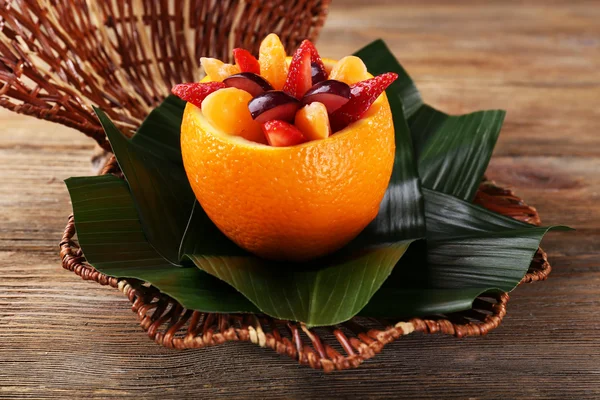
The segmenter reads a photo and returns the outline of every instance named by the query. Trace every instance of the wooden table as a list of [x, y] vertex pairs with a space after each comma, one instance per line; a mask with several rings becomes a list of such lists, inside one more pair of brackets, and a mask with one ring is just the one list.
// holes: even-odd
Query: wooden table
[[71, 205], [62, 180], [73, 175], [90, 175], [90, 154], [95, 146], [80, 133], [60, 126], [1, 111], [0, 158], [0, 398], [51, 397], [155, 397], [174, 398], [219, 396], [232, 397], [338, 397], [525, 398], [600, 398], [600, 86], [600, 8], [597, 1], [432, 1], [336, 0], [319, 44], [322, 53], [337, 58], [378, 37], [383, 37], [416, 80], [427, 102], [455, 114], [483, 108], [507, 108], [507, 117], [488, 175], [537, 206], [545, 224], [563, 223], [578, 229], [574, 233], [552, 233], [543, 244], [555, 269], [549, 281], [521, 287], [512, 294], [504, 324], [486, 337], [460, 340], [450, 337], [414, 335], [400, 339], [357, 370], [325, 375], [250, 344], [229, 344], [221, 347], [190, 351], [167, 350], [146, 339], [121, 292], [84, 281], [60, 268], [57, 245]]

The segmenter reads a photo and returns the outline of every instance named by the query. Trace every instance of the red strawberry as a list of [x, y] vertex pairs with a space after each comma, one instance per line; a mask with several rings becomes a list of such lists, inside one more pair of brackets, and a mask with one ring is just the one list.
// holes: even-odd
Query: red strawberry
[[241, 72], [249, 72], [254, 73], [260, 76], [260, 65], [258, 61], [251, 53], [244, 49], [239, 48], [235, 48], [233, 51], [235, 62], [239, 67]]
[[309, 49], [305, 48], [298, 48], [294, 54], [291, 61], [287, 78], [284, 86], [283, 91], [300, 100], [304, 94], [312, 85], [311, 60], [311, 54]]
[[291, 146], [307, 142], [301, 131], [293, 125], [284, 121], [278, 120], [270, 120], [261, 125], [270, 146], [279, 147]]
[[191, 103], [200, 108], [203, 100], [209, 95], [219, 89], [227, 87], [224, 82], [208, 82], [206, 83], [184, 83], [175, 85], [172, 89], [171, 92], [183, 100]]
[[307, 49], [311, 52], [312, 75], [313, 80], [312, 84], [315, 84], [321, 81], [326, 80], [328, 75], [325, 68], [324, 64], [316, 48], [313, 43], [308, 40], [304, 40], [301, 44], [299, 48], [303, 49]]
[[373, 103], [384, 91], [389, 85], [397, 79], [398, 75], [395, 73], [384, 73], [373, 78], [359, 82], [351, 86], [351, 91], [350, 100], [340, 108], [330, 115], [330, 121], [333, 132], [339, 131], [354, 122], [360, 119], [370, 107]]

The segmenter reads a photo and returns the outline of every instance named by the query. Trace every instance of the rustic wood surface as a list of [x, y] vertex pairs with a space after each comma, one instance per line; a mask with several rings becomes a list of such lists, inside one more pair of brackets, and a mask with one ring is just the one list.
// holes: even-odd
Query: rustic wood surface
[[325, 375], [251, 344], [228, 344], [221, 347], [181, 352], [162, 348], [147, 339], [119, 291], [82, 281], [59, 267], [58, 241], [71, 207], [62, 180], [70, 176], [90, 174], [91, 141], [74, 130], [2, 111], [0, 119], [0, 398], [65, 398], [98, 397], [175, 398], [219, 396], [249, 398], [300, 397], [561, 398], [600, 398], [600, 22], [598, 1], [435, 1], [335, 0], [319, 46], [322, 53], [337, 58], [380, 36], [385, 39], [417, 82], [427, 102], [455, 114], [483, 108], [507, 108], [508, 116], [488, 172], [490, 177], [513, 188], [538, 209], [545, 224], [565, 223], [577, 229], [574, 233], [553, 233], [543, 242], [554, 268], [550, 281], [523, 286], [512, 294], [504, 324], [484, 338], [458, 338], [416, 335], [400, 339], [357, 370]]

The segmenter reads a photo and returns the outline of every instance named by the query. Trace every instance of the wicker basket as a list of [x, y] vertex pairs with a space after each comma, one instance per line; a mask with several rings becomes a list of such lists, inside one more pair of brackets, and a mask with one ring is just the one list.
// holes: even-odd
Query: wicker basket
[[306, 38], [316, 39], [326, 17], [330, 0], [128, 0], [108, 1], [86, 0], [0, 0], [0, 81], [3, 85], [0, 91], [0, 105], [14, 111], [63, 124], [77, 129], [95, 139], [105, 150], [111, 150], [102, 128], [90, 106], [94, 105], [104, 110], [123, 132], [132, 134], [149, 112], [163, 100], [173, 85], [183, 82], [197, 81], [200, 77], [199, 57], [207, 56], [230, 60], [233, 48], [242, 47], [257, 53], [260, 42], [269, 32], [278, 32], [289, 54]]
[[[270, 32], [278, 32], [289, 52], [304, 38], [316, 39], [325, 19], [330, 0], [183, 0], [131, 0], [109, 1], [83, 0], [0, 0], [0, 105], [17, 112], [60, 123], [77, 129], [94, 139], [107, 152], [110, 146], [91, 108], [93, 104], [105, 110], [124, 132], [132, 134], [151, 109], [165, 97], [173, 83], [198, 80], [199, 74], [198, 63], [200, 55], [229, 59], [233, 47], [243, 47], [256, 51], [261, 38]], [[164, 346], [174, 348], [197, 348], [236, 340], [249, 341], [287, 355], [306, 365], [328, 371], [355, 367], [376, 354], [388, 343], [403, 335], [415, 332], [450, 334], [459, 337], [483, 335], [501, 323], [509, 296], [505, 293], [477, 298], [473, 310], [423, 319], [417, 318], [399, 322], [359, 318], [334, 326], [309, 330], [304, 325], [275, 319], [262, 315], [236, 315], [210, 314], [183, 309], [177, 302], [145, 283], [131, 279], [117, 279], [101, 274], [87, 263], [75, 239], [75, 227], [71, 216], [60, 244], [63, 267], [88, 280], [118, 288], [127, 295], [150, 338]], [[538, 213], [509, 191], [500, 188], [489, 182], [483, 182], [475, 201], [488, 209], [534, 224], [539, 224]], [[539, 249], [522, 283], [545, 279], [550, 271], [545, 253]], [[103, 172], [122, 176], [113, 157], [108, 160]]]

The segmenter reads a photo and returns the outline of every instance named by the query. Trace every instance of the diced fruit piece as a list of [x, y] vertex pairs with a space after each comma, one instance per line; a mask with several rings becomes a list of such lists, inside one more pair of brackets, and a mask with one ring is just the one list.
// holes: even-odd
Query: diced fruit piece
[[309, 50], [311, 54], [311, 63], [314, 63], [318, 65], [321, 69], [325, 70], [325, 66], [316, 48], [312, 42], [306, 39], [304, 40], [303, 40], [299, 47], [300, 48], [304, 48]]
[[327, 79], [327, 74], [324, 63], [319, 54], [316, 48], [313, 43], [308, 40], [304, 40], [298, 48], [309, 50], [311, 55], [311, 61], [312, 75], [313, 79], [312, 84], [314, 84]]
[[365, 65], [361, 59], [355, 56], [347, 56], [338, 61], [338, 62], [333, 68], [330, 73], [329, 78], [330, 79], [341, 81], [347, 83], [348, 85], [352, 85], [358, 82], [366, 80], [370, 78]]
[[328, 75], [325, 69], [321, 69], [316, 63], [311, 63], [311, 72], [312, 84], [314, 85], [321, 82], [326, 80]]
[[364, 81], [359, 82], [351, 86], [351, 96], [349, 101], [330, 116], [331, 127], [335, 133], [349, 125], [349, 124], [358, 120], [366, 113], [369, 108], [391, 83], [397, 79], [398, 75], [395, 73], [386, 73]]
[[267, 91], [273, 90], [272, 86], [262, 77], [254, 73], [248, 72], [241, 72], [241, 73], [233, 75], [223, 80], [223, 83], [228, 87], [234, 87], [239, 89], [244, 90], [251, 94], [252, 96], [256, 96]]
[[302, 99], [302, 104], [309, 104], [313, 102], [319, 102], [324, 104], [330, 114], [337, 110], [349, 101], [351, 93], [350, 87], [344, 82], [333, 80], [327, 80], [314, 85], [308, 90]]
[[279, 38], [276, 34], [269, 34], [261, 43], [259, 51], [259, 57], [260, 71], [262, 76], [265, 77], [276, 90], [281, 90], [285, 83], [288, 72], [285, 49]]
[[200, 60], [205, 72], [208, 76], [210, 80], [220, 82], [232, 75], [240, 72], [239, 66], [235, 65], [224, 63], [218, 59], [202, 57]]
[[206, 119], [217, 129], [234, 136], [240, 136], [248, 140], [261, 143], [265, 143], [265, 138], [262, 132], [260, 124], [253, 120], [248, 109], [248, 102], [252, 99], [252, 95], [245, 91], [237, 88], [225, 88], [214, 92], [205, 98], [202, 104], [202, 112]]
[[248, 72], [260, 75], [260, 65], [258, 61], [251, 53], [244, 49], [239, 48], [235, 48], [233, 51], [234, 58], [236, 63], [240, 69], [241, 73]]
[[297, 99], [282, 91], [269, 91], [255, 97], [248, 103], [247, 107], [255, 121], [262, 123], [273, 120], [293, 121], [296, 112], [300, 107], [300, 103]]
[[305, 106], [296, 113], [295, 120], [295, 125], [304, 135], [307, 140], [314, 140], [325, 139], [330, 135], [331, 131], [327, 109], [325, 105], [319, 102], [314, 102]]
[[176, 85], [171, 89], [172, 93], [183, 100], [191, 103], [200, 108], [204, 99], [213, 92], [226, 87], [225, 83], [219, 82], [207, 82], [205, 83], [185, 83]]
[[338, 61], [336, 60], [325, 58], [323, 60], [322, 58], [325, 68], [325, 70], [328, 76], [331, 72], [333, 68], [337, 63]]
[[299, 99], [301, 98], [312, 85], [311, 56], [310, 49], [299, 47], [293, 56], [289, 68], [289, 72], [284, 86], [283, 91]]
[[263, 131], [267, 139], [269, 145], [276, 147], [280, 147], [291, 146], [303, 143], [307, 140], [299, 129], [292, 125], [284, 121], [278, 120], [272, 120], [264, 123], [262, 126]]

